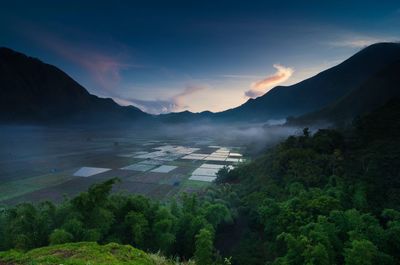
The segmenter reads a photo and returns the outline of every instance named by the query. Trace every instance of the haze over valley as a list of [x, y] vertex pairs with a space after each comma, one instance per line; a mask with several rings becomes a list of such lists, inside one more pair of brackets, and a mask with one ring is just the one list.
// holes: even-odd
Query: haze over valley
[[4, 4], [0, 15], [0, 264], [24, 264], [247, 265], [269, 264], [273, 265], [328, 264], [363, 265], [400, 263], [400, 133], [400, 6], [398, 2], [352, 1], [345, 3], [300, 3], [292, 0], [285, 4], [256, 1], [252, 3], [225, 1], [195, 3], [178, 1], [149, 3], [99, 1], [95, 3], [71, 1], [56, 3], [46, 0], [37, 2], [21, 1]]

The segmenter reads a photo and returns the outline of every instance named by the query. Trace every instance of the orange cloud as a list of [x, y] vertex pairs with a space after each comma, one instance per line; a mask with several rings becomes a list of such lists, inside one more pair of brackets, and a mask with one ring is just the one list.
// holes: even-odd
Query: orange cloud
[[258, 97], [264, 94], [269, 91], [272, 87], [289, 79], [292, 75], [294, 71], [292, 68], [283, 66], [278, 64], [274, 64], [273, 67], [277, 70], [274, 74], [263, 79], [259, 81], [255, 82], [251, 84], [251, 89], [245, 92], [246, 97], [254, 98]]

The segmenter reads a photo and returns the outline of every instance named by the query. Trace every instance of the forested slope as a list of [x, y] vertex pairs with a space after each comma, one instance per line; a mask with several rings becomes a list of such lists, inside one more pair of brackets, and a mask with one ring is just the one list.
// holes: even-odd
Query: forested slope
[[394, 100], [369, 115], [354, 122], [353, 128], [343, 132], [332, 130], [321, 130], [313, 135], [305, 128], [303, 136], [291, 137], [252, 163], [227, 173], [221, 174], [218, 180], [221, 185], [230, 185], [241, 200], [241, 211], [238, 216], [245, 216], [248, 224], [246, 228], [237, 227], [244, 231], [238, 243], [229, 252], [239, 264], [307, 264], [400, 264], [400, 173], [400, 101]]

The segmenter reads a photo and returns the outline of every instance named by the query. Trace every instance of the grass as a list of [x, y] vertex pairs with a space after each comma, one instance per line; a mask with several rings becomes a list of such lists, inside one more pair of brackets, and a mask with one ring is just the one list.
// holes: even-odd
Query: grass
[[[170, 261], [158, 254], [148, 254], [131, 246], [112, 243], [105, 245], [100, 245], [94, 242], [81, 242], [77, 243], [70, 243], [40, 248], [26, 252], [22, 252], [14, 250], [4, 252], [0, 252], [0, 265], [61, 265], [133, 265], [174, 265], [183, 264]], [[194, 263], [186, 263], [186, 265], [194, 265]]]

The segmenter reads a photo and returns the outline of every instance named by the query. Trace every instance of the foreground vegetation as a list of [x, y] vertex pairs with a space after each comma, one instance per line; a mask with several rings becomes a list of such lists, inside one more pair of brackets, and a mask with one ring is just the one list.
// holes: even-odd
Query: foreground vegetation
[[[306, 128], [302, 136], [289, 138], [253, 162], [231, 171], [223, 170], [219, 172], [216, 185], [197, 195], [185, 195], [165, 205], [140, 196], [127, 196], [109, 193], [116, 178], [94, 186], [80, 195], [57, 206], [47, 202], [38, 205], [24, 204], [3, 210], [0, 214], [0, 250], [17, 249], [24, 251], [48, 245], [54, 245], [71, 242], [90, 241], [105, 244], [112, 242], [130, 245], [149, 252], [158, 252], [169, 257], [177, 257], [181, 260], [194, 259], [198, 265], [225, 264], [344, 264], [348, 265], [389, 264], [400, 264], [400, 162], [400, 101], [393, 101], [370, 115], [357, 120], [351, 128], [343, 131], [321, 130], [312, 135]], [[3, 258], [17, 252], [7, 252]]]
[[110, 195], [111, 187], [118, 179], [112, 179], [103, 183], [92, 186], [89, 190], [70, 200], [66, 200], [62, 205], [55, 205], [49, 202], [45, 202], [36, 206], [28, 203], [21, 204], [2, 211], [0, 215], [0, 248], [4, 250], [15, 248], [24, 251], [44, 246], [73, 242], [87, 241], [105, 244], [112, 242], [131, 245], [149, 252], [157, 252], [172, 257], [178, 257], [182, 260], [187, 260], [193, 257], [200, 264], [211, 264], [212, 260], [219, 260], [218, 256], [213, 247], [214, 234], [220, 224], [232, 222], [231, 212], [226, 205], [211, 198], [200, 200], [195, 196], [183, 195], [179, 202], [173, 202], [167, 206], [141, 196], [128, 196], [116, 194]]
[[112, 265], [116, 264], [123, 265], [178, 265], [180, 264], [169, 261], [159, 255], [151, 254], [147, 254], [144, 252], [127, 245], [121, 245], [113, 243], [101, 246], [94, 242], [83, 242], [81, 243], [70, 243], [35, 249], [25, 253], [18, 251], [11, 251], [0, 253], [0, 261], [5, 262], [0, 264], [31, 265], [35, 264], [48, 265], [56, 264], [73, 265], [86, 265], [90, 264], [103, 265]]

